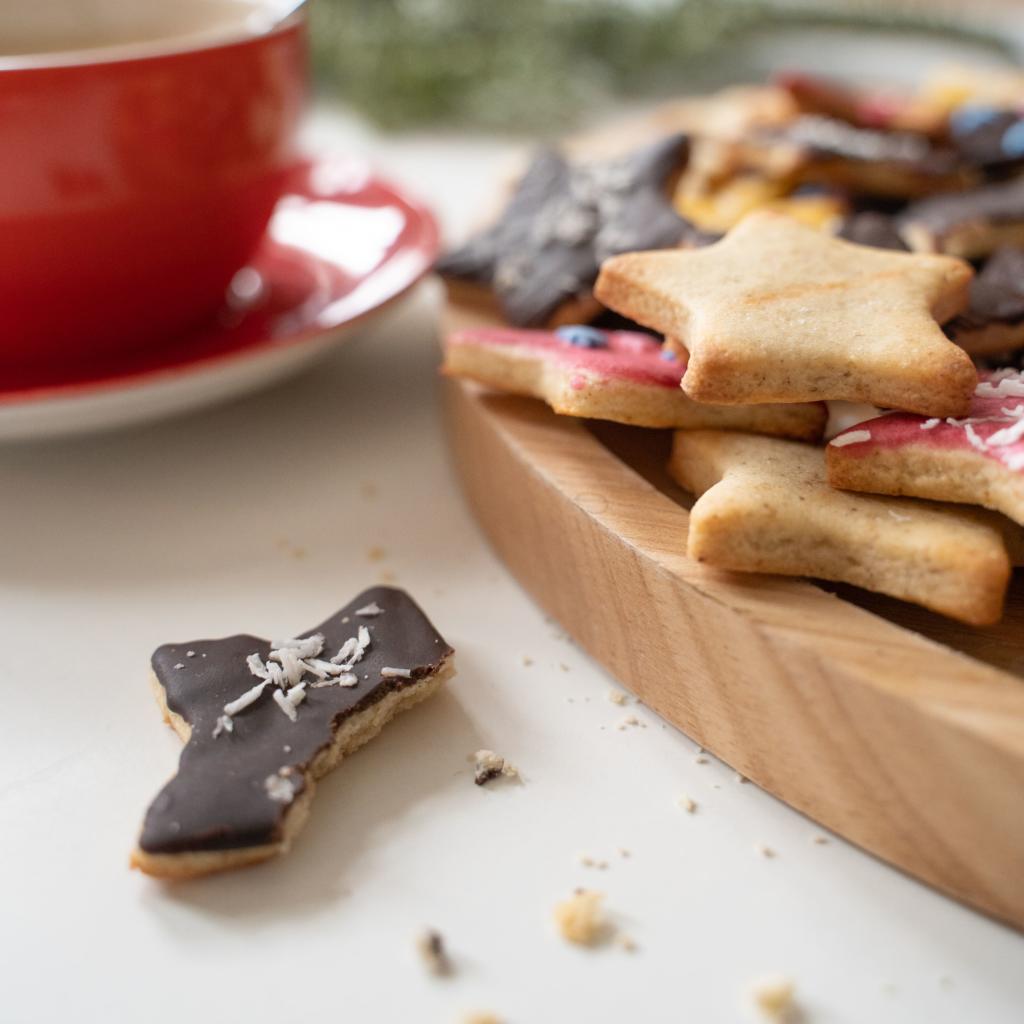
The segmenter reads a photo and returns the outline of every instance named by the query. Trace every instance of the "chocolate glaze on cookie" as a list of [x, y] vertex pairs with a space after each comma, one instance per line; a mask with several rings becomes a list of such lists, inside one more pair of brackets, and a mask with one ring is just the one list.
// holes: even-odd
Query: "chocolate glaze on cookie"
[[953, 144], [965, 162], [984, 169], [1000, 169], [1020, 163], [1024, 157], [1024, 119], [1019, 112], [973, 105], [958, 108], [950, 118], [950, 133]]
[[496, 293], [506, 320], [518, 326], [544, 325], [561, 305], [590, 290], [603, 259], [622, 252], [673, 247], [685, 241], [700, 245], [704, 237], [674, 210], [667, 195], [671, 178], [685, 163], [689, 149], [686, 135], [677, 134], [625, 156], [605, 161], [570, 162], [554, 149], [541, 151], [524, 175], [498, 223], [440, 259], [435, 268], [443, 276], [485, 285]]
[[[271, 645], [265, 640], [245, 635], [161, 646], [152, 657], [152, 668], [166, 695], [168, 708], [191, 725], [191, 736], [181, 756], [177, 775], [167, 784], [148, 809], [139, 845], [144, 852], [165, 854], [235, 849], [272, 843], [282, 839], [284, 822], [292, 802], [308, 786], [307, 773], [315, 756], [329, 746], [338, 727], [351, 715], [366, 710], [388, 694], [435, 674], [453, 652], [413, 600], [401, 590], [379, 586], [366, 591], [304, 637], [322, 632], [326, 659], [363, 626], [368, 628], [372, 643], [352, 670], [358, 677], [357, 685], [309, 688], [293, 723], [267, 693], [233, 717], [232, 731], [213, 736], [224, 707], [260, 681], [250, 673], [245, 659], [255, 652], [266, 662]], [[410, 678], [381, 673], [385, 667], [410, 670]], [[380, 614], [359, 616], [355, 612], [376, 603]]]
[[896, 250], [904, 250], [908, 248], [898, 232], [893, 218], [883, 213], [872, 211], [866, 211], [853, 214], [844, 219], [837, 236], [855, 243], [872, 247]]
[[970, 291], [970, 303], [968, 309], [946, 325], [947, 332], [955, 339], [958, 332], [968, 330], [977, 330], [993, 324], [1017, 325], [1024, 321], [1024, 250], [1013, 247], [1006, 247], [996, 251], [986, 262], [982, 270], [972, 281]]
[[983, 224], [1000, 225], [1024, 222], [1024, 177], [992, 184], [965, 191], [941, 194], [911, 203], [898, 219], [901, 226], [922, 228], [939, 241], [946, 235], [966, 224]]
[[927, 137], [908, 132], [892, 132], [856, 127], [838, 119], [819, 115], [805, 115], [770, 136], [774, 140], [796, 146], [813, 157], [834, 158], [850, 161], [893, 164], [903, 166], [922, 175], [944, 176], [956, 172], [958, 165], [957, 154], [951, 150], [933, 145]]

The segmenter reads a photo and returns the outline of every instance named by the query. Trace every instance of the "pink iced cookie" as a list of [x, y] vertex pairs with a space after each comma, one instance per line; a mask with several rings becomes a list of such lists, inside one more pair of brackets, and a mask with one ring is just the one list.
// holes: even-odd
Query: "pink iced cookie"
[[469, 378], [500, 391], [542, 399], [560, 414], [606, 420], [653, 428], [691, 428], [714, 427], [811, 440], [821, 437], [826, 416], [822, 403], [734, 406], [698, 404], [684, 394], [679, 385], [687, 364], [666, 349], [652, 335], [627, 331], [603, 331], [587, 326], [569, 326], [550, 331], [484, 327], [458, 331], [446, 338], [443, 371], [446, 375]]
[[827, 454], [829, 483], [838, 488], [973, 504], [996, 510], [1024, 525], [1024, 375], [1015, 370], [981, 371], [968, 416], [962, 419], [931, 419], [907, 413], [891, 413], [861, 423], [840, 433], [829, 444]]

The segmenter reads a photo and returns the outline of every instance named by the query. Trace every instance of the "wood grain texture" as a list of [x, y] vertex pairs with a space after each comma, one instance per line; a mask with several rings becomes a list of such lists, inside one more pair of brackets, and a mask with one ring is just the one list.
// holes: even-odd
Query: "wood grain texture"
[[467, 501], [498, 553], [539, 604], [637, 697], [742, 774], [823, 825], [927, 883], [1024, 930], [1024, 681], [1010, 671], [1024, 668], [1024, 600], [1015, 592], [1002, 625], [974, 631], [907, 605], [843, 587], [833, 594], [807, 581], [716, 572], [686, 558], [687, 500], [663, 472], [668, 434], [567, 420], [532, 400], [495, 395], [467, 382], [444, 383], [452, 447]]

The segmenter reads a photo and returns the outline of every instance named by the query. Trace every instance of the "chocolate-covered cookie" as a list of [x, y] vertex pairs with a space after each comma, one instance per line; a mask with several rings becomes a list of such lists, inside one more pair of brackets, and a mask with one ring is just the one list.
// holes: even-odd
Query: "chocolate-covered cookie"
[[872, 247], [906, 251], [907, 247], [897, 229], [895, 220], [889, 215], [874, 211], [864, 211], [850, 215], [844, 220], [837, 234], [842, 238], [855, 243]]
[[580, 320], [599, 312], [589, 293], [603, 259], [625, 251], [666, 248], [681, 244], [691, 236], [696, 245], [704, 240], [673, 208], [669, 200], [670, 185], [688, 157], [687, 137], [679, 133], [632, 153], [611, 160], [572, 162], [555, 150], [541, 150], [523, 176], [498, 222], [440, 259], [435, 268], [446, 280], [482, 286], [495, 294], [505, 320], [519, 326], [540, 326], [563, 319]]
[[998, 250], [989, 258], [971, 284], [969, 308], [949, 322], [945, 328], [947, 335], [973, 355], [991, 355], [1009, 352], [1024, 345], [1024, 249], [1008, 247]]
[[958, 108], [950, 115], [949, 130], [951, 142], [966, 163], [988, 170], [1001, 170], [1024, 162], [1024, 116], [1018, 111], [1000, 109], [985, 105], [969, 104]]
[[923, 134], [900, 131], [884, 131], [857, 127], [836, 118], [812, 114], [799, 117], [784, 128], [763, 134], [753, 142], [752, 151], [762, 164], [774, 173], [802, 182], [820, 182], [848, 188], [857, 193], [895, 197], [914, 197], [962, 187], [971, 180], [954, 150], [935, 144]]
[[247, 635], [161, 646], [151, 658], [156, 695], [168, 719], [186, 742], [177, 772], [149, 807], [132, 863], [148, 874], [171, 878], [191, 877], [264, 860], [285, 851], [306, 817], [316, 782], [346, 756], [374, 736], [393, 715], [434, 692], [451, 673], [452, 650], [407, 593], [393, 588], [377, 587], [364, 592], [317, 628], [293, 639], [271, 642]]
[[913, 250], [926, 252], [941, 252], [969, 259], [982, 258], [1003, 245], [1024, 246], [1024, 177], [959, 192], [953, 192], [920, 200], [909, 205], [899, 218], [899, 231]]

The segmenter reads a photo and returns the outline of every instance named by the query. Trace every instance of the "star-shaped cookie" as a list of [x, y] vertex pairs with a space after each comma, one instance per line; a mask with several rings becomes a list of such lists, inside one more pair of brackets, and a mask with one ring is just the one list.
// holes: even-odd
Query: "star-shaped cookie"
[[942, 417], [965, 414], [977, 379], [969, 357], [945, 337], [939, 325], [967, 307], [972, 269], [957, 258], [894, 252], [861, 246], [827, 236], [778, 213], [759, 211], [748, 216], [720, 242], [702, 249], [624, 254], [605, 261], [595, 288], [596, 298], [617, 312], [680, 341], [691, 354], [683, 388], [694, 400], [725, 405], [841, 399]]
[[677, 431], [668, 471], [679, 484], [698, 496], [690, 514], [687, 551], [691, 557], [720, 569], [812, 577], [845, 582], [921, 605], [948, 616], [979, 626], [999, 621], [1012, 566], [1002, 531], [1016, 528], [989, 513], [898, 498], [853, 494], [831, 488], [827, 483], [824, 450], [803, 443], [722, 431]]
[[481, 327], [454, 332], [446, 338], [443, 371], [448, 376], [469, 378], [493, 389], [542, 399], [559, 414], [606, 420], [652, 428], [681, 427], [716, 427], [810, 440], [821, 438], [828, 414], [823, 403], [717, 406], [694, 402], [678, 387], [687, 362], [664, 348], [652, 335], [631, 331], [603, 331], [588, 325], [563, 326], [552, 332], [509, 328]]
[[435, 692], [452, 671], [450, 648], [412, 599], [400, 589], [377, 587], [364, 592], [317, 628], [293, 639], [271, 642], [247, 635], [161, 646], [152, 656], [153, 685], [166, 719], [186, 742], [177, 772], [149, 807], [131, 864], [148, 874], [171, 879], [188, 878], [255, 863], [286, 851], [307, 817], [316, 781], [378, 732], [398, 712]]
[[838, 434], [826, 448], [829, 482], [835, 487], [856, 491], [900, 495], [978, 505], [997, 511], [1024, 525], [1024, 375], [1013, 369], [981, 372], [968, 418], [931, 419], [907, 414], [890, 414], [858, 423]]
[[497, 223], [439, 260], [435, 269], [448, 281], [467, 282], [493, 290], [505, 319], [516, 326], [540, 326], [562, 320], [558, 310], [568, 305], [572, 319], [582, 319], [581, 312], [594, 313], [590, 290], [602, 260], [615, 253], [676, 246], [691, 232], [696, 242], [702, 238], [672, 207], [669, 196], [673, 178], [686, 161], [689, 146], [686, 135], [676, 134], [631, 153], [606, 160], [571, 160], [551, 149], [540, 152], [526, 172]]

